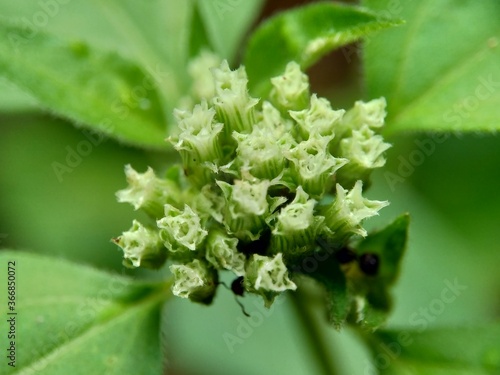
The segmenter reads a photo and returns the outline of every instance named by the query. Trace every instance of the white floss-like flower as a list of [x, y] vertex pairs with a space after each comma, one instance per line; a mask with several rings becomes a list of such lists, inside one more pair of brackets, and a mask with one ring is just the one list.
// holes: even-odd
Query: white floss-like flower
[[215, 293], [218, 282], [217, 272], [213, 269], [205, 262], [196, 259], [191, 262], [184, 264], [175, 264], [170, 266], [170, 271], [172, 272], [174, 279], [174, 283], [172, 287], [172, 293], [176, 296], [183, 298], [188, 298], [193, 301], [207, 304], [211, 303]]
[[309, 81], [308, 76], [301, 71], [299, 64], [293, 61], [288, 63], [283, 74], [277, 77], [271, 78], [271, 83], [273, 87], [270, 94], [270, 99], [277, 107], [281, 109], [283, 113], [287, 113], [290, 110], [300, 110], [308, 106], [309, 98]]
[[177, 120], [180, 132], [178, 136], [169, 138], [175, 149], [180, 153], [183, 163], [183, 167], [187, 176], [192, 183], [200, 187], [213, 181], [213, 172], [204, 164], [209, 163], [219, 164], [223, 156], [219, 138], [219, 134], [223, 130], [224, 125], [215, 121], [215, 109], [209, 108], [206, 101], [202, 101], [202, 103], [195, 106], [192, 111], [186, 111], [176, 110], [174, 114]]
[[231, 136], [233, 131], [245, 133], [251, 131], [252, 127], [255, 123], [255, 107], [258, 103], [257, 99], [250, 97], [247, 87], [248, 80], [244, 66], [232, 71], [229, 66], [225, 59], [218, 68], [211, 69], [214, 79], [216, 96], [212, 99], [219, 121], [224, 123], [224, 130], [227, 137]]
[[226, 269], [234, 272], [238, 276], [244, 275], [245, 261], [245, 255], [237, 250], [238, 239], [228, 236], [224, 233], [218, 230], [210, 231], [207, 241], [206, 250], [206, 254], [205, 256], [208, 262], [212, 264], [217, 269]]
[[215, 89], [213, 77], [210, 69], [220, 66], [221, 62], [221, 58], [212, 52], [205, 49], [200, 52], [200, 54], [189, 62], [187, 69], [188, 73], [192, 80], [191, 92], [194, 97], [199, 100], [203, 99], [210, 100], [215, 94]]
[[223, 214], [224, 218], [223, 220], [227, 229], [238, 238], [244, 240], [256, 240], [265, 224], [265, 219], [269, 211], [269, 203], [267, 199], [268, 191], [271, 182], [267, 180], [259, 180], [255, 179], [255, 181], [241, 180], [235, 180], [233, 185], [220, 181], [215, 182], [221, 189], [226, 201]]
[[383, 127], [386, 114], [386, 101], [384, 97], [375, 99], [368, 102], [356, 101], [353, 107], [346, 112], [341, 122], [342, 132], [348, 132], [349, 130], [360, 129], [364, 124], [374, 129], [379, 129]]
[[308, 140], [300, 142], [289, 150], [285, 152], [285, 157], [293, 163], [291, 176], [295, 180], [296, 184], [302, 186], [304, 190], [313, 197], [320, 197], [328, 190], [331, 185], [331, 176], [340, 168], [346, 164], [349, 160], [342, 158], [337, 158], [330, 154], [328, 147], [330, 141], [333, 137], [322, 136], [314, 132]]
[[277, 295], [287, 290], [296, 290], [297, 286], [289, 279], [288, 270], [283, 261], [282, 254], [280, 253], [272, 257], [254, 254], [247, 263], [244, 281], [245, 288], [249, 291], [254, 293], [261, 294], [264, 298], [266, 306], [269, 307]]
[[323, 136], [334, 136], [337, 125], [345, 114], [345, 110], [333, 110], [329, 101], [324, 98], [318, 98], [316, 94], [312, 94], [310, 101], [310, 107], [301, 111], [290, 111], [290, 115], [297, 123], [299, 125], [300, 133], [305, 140], [313, 133], [318, 133]]
[[176, 252], [180, 252], [179, 256], [190, 251], [196, 251], [204, 240], [208, 233], [206, 229], [202, 225], [201, 220], [198, 214], [192, 210], [191, 206], [185, 205], [182, 211], [168, 204], [165, 207], [165, 217], [157, 221], [157, 225], [160, 230], [160, 237], [164, 243], [165, 247], [174, 255]]
[[272, 179], [278, 176], [283, 171], [285, 164], [285, 159], [282, 151], [290, 148], [294, 141], [292, 136], [286, 132], [284, 126], [279, 129], [268, 129], [261, 123], [257, 123], [250, 134], [242, 134], [234, 132], [233, 137], [238, 141], [237, 154], [237, 159], [240, 166], [250, 172], [254, 177], [265, 179]]
[[390, 143], [386, 143], [381, 135], [377, 135], [368, 125], [364, 125], [358, 130], [353, 130], [351, 136], [341, 140], [339, 150], [340, 156], [349, 160], [349, 163], [340, 170], [337, 175], [337, 181], [347, 187], [351, 186], [358, 180], [368, 181], [370, 173], [373, 169], [382, 167], [386, 161], [383, 153], [391, 147]]
[[356, 234], [364, 237], [368, 234], [365, 229], [361, 226], [362, 221], [373, 216], [378, 215], [378, 211], [390, 203], [386, 201], [382, 201], [370, 200], [362, 196], [362, 181], [358, 180], [350, 191], [345, 190], [340, 184], [336, 184], [336, 196], [333, 202], [327, 207], [321, 211], [325, 217], [325, 224], [332, 233], [332, 239], [342, 242], [351, 235]]
[[[314, 209], [317, 202], [313, 199], [309, 199], [308, 194], [299, 186], [296, 191], [296, 195], [293, 201], [281, 209], [276, 217], [276, 221], [272, 230], [271, 245], [271, 251], [275, 253], [282, 253], [286, 256], [293, 255], [298, 252], [302, 253], [315, 247], [315, 242], [319, 230], [325, 218], [315, 214]], [[310, 249], [305, 245], [314, 244]]]
[[116, 195], [118, 202], [124, 202], [129, 203], [133, 206], [135, 210], [141, 209], [154, 218], [158, 218], [162, 216], [163, 211], [163, 207], [166, 203], [178, 201], [181, 193], [179, 189], [174, 182], [165, 179], [161, 179], [156, 176], [152, 168], [148, 167], [147, 171], [143, 173], [139, 173], [129, 165], [125, 165], [125, 172], [126, 178], [129, 185], [128, 188], [118, 191]]
[[364, 169], [372, 169], [382, 167], [385, 163], [385, 159], [383, 153], [391, 147], [391, 144], [385, 143], [382, 136], [375, 134], [375, 132], [366, 125], [363, 125], [360, 130], [352, 130], [352, 137], [344, 138], [340, 143], [340, 150], [342, 157], [348, 158], [351, 163], [355, 164]]
[[157, 231], [144, 226], [138, 221], [134, 220], [131, 228], [127, 231], [123, 233], [120, 237], [113, 239], [113, 242], [123, 249], [124, 257], [123, 264], [127, 267], [131, 268], [135, 267], [158, 268], [163, 265], [167, 257], [167, 253]]

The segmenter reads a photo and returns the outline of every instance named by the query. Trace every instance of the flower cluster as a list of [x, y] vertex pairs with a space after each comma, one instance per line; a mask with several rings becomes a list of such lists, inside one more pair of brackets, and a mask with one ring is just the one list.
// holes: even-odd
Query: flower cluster
[[[366, 236], [362, 221], [376, 214], [388, 202], [367, 200], [363, 195], [363, 184], [367, 183], [371, 171], [385, 164], [383, 153], [390, 147], [378, 133], [384, 124], [385, 102], [383, 98], [365, 102], [358, 101], [351, 110], [333, 109], [329, 101], [310, 93], [308, 79], [295, 62], [290, 62], [282, 75], [271, 79], [272, 89], [266, 101], [251, 97], [247, 88], [247, 77], [244, 66], [232, 71], [225, 60], [210, 70], [201, 68], [199, 60], [190, 69], [195, 79], [194, 90], [200, 102], [194, 106], [185, 100], [184, 109], [175, 110], [178, 132], [167, 139], [180, 154], [182, 165], [170, 169], [162, 179], [150, 169], [142, 174], [127, 166], [125, 171], [130, 187], [117, 193], [118, 199], [146, 212], [154, 220], [148, 228], [135, 220], [132, 228], [114, 240], [123, 250], [126, 266], [160, 268], [168, 259], [174, 279], [173, 294], [207, 304], [213, 299], [218, 283], [218, 271], [227, 270], [242, 278], [245, 291], [262, 295], [267, 306], [283, 291], [296, 289], [291, 270], [302, 259], [318, 251], [317, 238], [323, 236], [342, 247], [354, 238]], [[204, 55], [202, 61], [215, 63], [217, 59]], [[211, 72], [211, 80], [207, 79], [207, 72]]]

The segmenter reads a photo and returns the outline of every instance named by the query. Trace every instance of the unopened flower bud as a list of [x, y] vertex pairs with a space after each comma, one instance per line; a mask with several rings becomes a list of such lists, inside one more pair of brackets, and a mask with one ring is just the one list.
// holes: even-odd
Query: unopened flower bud
[[134, 220], [131, 228], [127, 231], [123, 233], [120, 237], [113, 239], [113, 242], [123, 249], [124, 257], [123, 265], [130, 268], [137, 267], [153, 268], [155, 269], [159, 268], [164, 264], [167, 257], [167, 252], [160, 238], [157, 230], [144, 227], [139, 221]]
[[129, 203], [133, 206], [135, 210], [141, 209], [153, 218], [157, 218], [162, 217], [163, 212], [163, 208], [166, 203], [173, 203], [179, 200], [181, 195], [179, 187], [172, 181], [156, 177], [154, 171], [149, 166], [145, 173], [139, 173], [133, 169], [130, 165], [125, 165], [125, 171], [126, 177], [129, 187], [119, 191], [116, 194], [118, 202], [124, 202]]
[[184, 264], [175, 264], [170, 266], [170, 271], [172, 272], [174, 279], [174, 283], [172, 287], [172, 293], [177, 296], [184, 298], [188, 298], [193, 301], [206, 304], [210, 304], [215, 294], [218, 283], [218, 276], [217, 271], [209, 266], [206, 262], [196, 259], [191, 262]]
[[263, 296], [266, 307], [270, 307], [276, 296], [287, 290], [296, 290], [296, 285], [289, 279], [288, 270], [282, 259], [282, 254], [280, 253], [272, 257], [258, 255], [254, 254], [247, 264], [244, 282], [245, 287], [248, 291], [259, 294]]
[[197, 251], [204, 240], [208, 233], [202, 224], [200, 218], [197, 213], [192, 210], [190, 206], [186, 205], [182, 211], [170, 205], [165, 205], [165, 217], [157, 221], [157, 225], [160, 230], [160, 237], [166, 248], [170, 251], [171, 255], [174, 259], [184, 259], [192, 256], [191, 252]]

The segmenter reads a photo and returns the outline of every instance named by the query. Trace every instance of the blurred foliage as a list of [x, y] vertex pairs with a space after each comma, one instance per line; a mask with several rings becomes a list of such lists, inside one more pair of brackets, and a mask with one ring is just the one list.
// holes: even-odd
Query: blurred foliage
[[[160, 307], [169, 286], [143, 284], [115, 275], [111, 275], [59, 259], [24, 253], [19, 254], [4, 250], [0, 254], [1, 263], [9, 268], [30, 275], [17, 277], [18, 294], [13, 309], [18, 315], [8, 317], [17, 319], [16, 331], [17, 359], [15, 367], [3, 365], [2, 374], [33, 373], [51, 375], [67, 374], [70, 363], [74, 374], [135, 374], [139, 371], [145, 374], [160, 374], [163, 364], [159, 334], [160, 322]], [[2, 294], [2, 306], [7, 306], [7, 294]], [[62, 325], [61, 317], [66, 317]]]
[[[500, 99], [500, 26], [498, 19], [500, 4], [497, 0], [474, 1], [462, 0], [439, 0], [427, 3], [421, 1], [365, 0], [364, 4], [384, 15], [403, 18], [408, 21], [406, 27], [390, 30], [367, 40], [365, 52], [365, 67], [368, 95], [372, 97], [385, 96], [388, 101], [389, 119], [389, 131], [401, 130], [480, 131], [495, 132], [500, 128], [498, 103]], [[468, 25], [458, 32], [457, 25]]]

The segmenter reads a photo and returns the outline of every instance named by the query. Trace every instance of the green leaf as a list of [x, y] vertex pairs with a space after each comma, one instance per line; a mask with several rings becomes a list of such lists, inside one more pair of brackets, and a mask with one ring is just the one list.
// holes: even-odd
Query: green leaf
[[432, 375], [496, 375], [500, 373], [500, 322], [474, 327], [440, 328], [430, 329], [423, 331], [410, 330], [406, 331], [377, 331], [368, 341], [372, 349], [374, 357], [369, 365], [373, 370], [378, 369], [381, 375], [417, 375], [421, 374]]
[[193, 8], [192, 16], [191, 21], [191, 28], [189, 46], [189, 56], [194, 57], [198, 56], [200, 52], [204, 49], [213, 50], [211, 43], [208, 39], [207, 33], [201, 17], [198, 3]]
[[45, 107], [60, 115], [104, 133], [126, 143], [155, 148], [165, 148], [165, 121], [156, 87], [166, 78], [160, 75], [154, 78], [147, 75], [136, 65], [113, 53], [105, 53], [94, 50], [85, 43], [77, 42], [70, 43], [62, 42], [40, 32], [34, 35], [29, 34], [28, 30], [0, 23], [0, 72], [17, 85], [27, 91]]
[[[367, 42], [364, 55], [368, 94], [370, 98], [385, 96], [388, 102], [388, 131], [416, 130], [431, 131], [494, 131], [500, 129], [500, 63], [500, 24], [498, 20], [500, 4], [497, 0], [473, 1], [451, 1], [447, 0], [406, 2], [397, 6], [390, 0], [364, 0], [367, 6], [405, 19], [408, 23], [403, 27], [382, 32]], [[464, 25], [459, 30], [456, 25]]]
[[399, 24], [401, 22], [394, 19], [381, 17], [375, 13], [361, 8], [332, 3], [322, 2], [284, 12], [263, 23], [250, 38], [244, 61], [249, 78], [249, 84], [251, 91], [257, 95], [265, 95], [270, 88], [270, 78], [283, 73], [287, 63], [293, 60], [300, 64], [304, 70], [331, 50], [353, 42], [373, 32]]
[[162, 102], [165, 114], [171, 119], [171, 113], [178, 100], [186, 90], [188, 82], [185, 66], [189, 57], [190, 19], [192, 13], [194, 0], [180, 1], [147, 1], [139, 2], [132, 0], [118, 0], [100, 1], [94, 0], [94, 7], [102, 10], [114, 27], [124, 38], [135, 60], [139, 62], [152, 75], [160, 73], [163, 78], [159, 90], [162, 95]]
[[406, 246], [408, 233], [409, 219], [409, 214], [403, 214], [387, 227], [380, 231], [371, 233], [356, 245], [356, 251], [359, 258], [364, 254], [372, 254], [378, 256], [379, 266], [376, 276], [366, 275], [361, 272], [358, 274], [353, 272], [354, 278], [351, 280], [353, 284], [356, 292], [366, 296], [366, 303], [363, 310], [361, 323], [368, 328], [373, 328], [377, 327], [384, 322], [391, 308], [392, 303], [389, 289], [395, 282], [399, 272], [401, 262]]
[[[409, 215], [405, 213], [384, 229], [370, 234], [356, 245], [357, 261], [352, 261], [341, 265], [337, 259], [336, 253], [345, 249], [335, 249], [329, 245], [327, 239], [320, 239], [322, 250], [314, 255], [317, 265], [313, 271], [309, 272], [298, 267], [297, 271], [306, 274], [324, 285], [328, 296], [328, 317], [330, 322], [336, 329], [340, 329], [347, 320], [355, 324], [359, 324], [369, 329], [377, 327], [384, 323], [391, 307], [391, 299], [388, 288], [395, 282], [403, 254], [406, 246], [409, 221]], [[380, 266], [376, 275], [367, 275], [361, 271], [358, 265], [360, 256], [366, 253], [374, 254], [378, 257]], [[307, 259], [303, 259], [299, 264], [305, 265], [311, 262]], [[365, 304], [359, 305], [359, 297], [365, 298]]]
[[405, 251], [408, 233], [408, 228], [410, 219], [408, 214], [403, 214], [394, 220], [390, 225], [379, 231], [371, 233], [358, 244], [357, 243], [356, 249], [359, 254], [368, 253], [378, 254], [380, 261], [380, 267], [377, 274], [377, 280], [388, 286], [392, 285], [395, 281], [399, 271], [400, 263]]
[[234, 60], [238, 48], [241, 48], [241, 40], [256, 17], [262, 5], [263, 0], [197, 0], [198, 7], [207, 32], [207, 36], [215, 49], [214, 52], [218, 53], [221, 57], [231, 61]]
[[[161, 351], [159, 323], [161, 302], [168, 297], [170, 292], [160, 285], [136, 283], [127, 278], [102, 272], [65, 261], [17, 251], [0, 251], [1, 278], [6, 281], [9, 273], [15, 275], [16, 297], [14, 311], [7, 310], [7, 293], [2, 292], [0, 314], [4, 317], [15, 317], [15, 338], [8, 339], [6, 334], [1, 337], [1, 348], [8, 348], [15, 340], [16, 352], [16, 367], [6, 366], [4, 356], [3, 374], [27, 375], [36, 373], [41, 375], [134, 374], [158, 375], [162, 372], [163, 355]], [[18, 315], [6, 315], [13, 311]]]
[[27, 111], [32, 110], [37, 108], [36, 101], [32, 98], [25, 92], [21, 90], [5, 78], [0, 76], [0, 111], [5, 113], [6, 112], [16, 112]]

